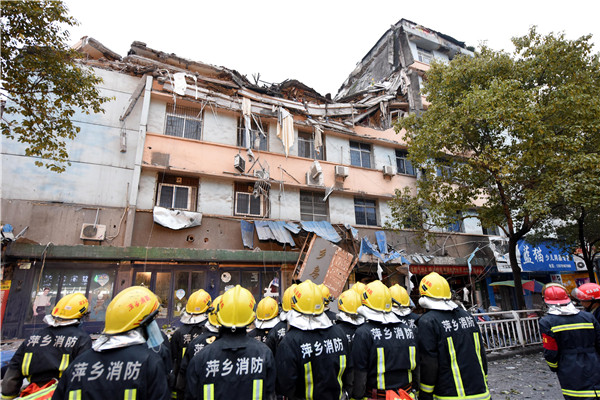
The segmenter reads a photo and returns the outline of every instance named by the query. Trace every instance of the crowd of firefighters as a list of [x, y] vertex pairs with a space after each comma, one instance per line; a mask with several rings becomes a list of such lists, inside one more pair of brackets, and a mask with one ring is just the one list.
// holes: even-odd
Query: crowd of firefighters
[[[214, 299], [204, 290], [195, 291], [189, 298], [178, 328], [169, 339], [159, 328], [155, 319], [161, 306], [158, 298], [146, 287], [132, 286], [118, 293], [108, 306], [103, 334], [93, 341], [81, 327], [81, 322], [88, 310], [88, 301], [82, 293], [69, 294], [60, 299], [45, 320], [47, 326], [25, 339], [13, 357], [2, 382], [2, 399], [121, 399], [394, 399], [491, 400], [488, 386], [486, 353], [476, 318], [453, 301], [447, 280], [435, 272], [424, 277], [419, 284], [419, 304], [426, 312], [415, 315], [408, 292], [397, 284], [389, 288], [378, 280], [365, 284], [357, 283], [334, 300], [327, 286], [317, 285], [309, 280], [290, 286], [283, 294], [281, 304], [271, 297], [264, 297], [257, 305], [251, 292], [238, 285]], [[540, 321], [545, 357], [551, 369], [557, 373], [565, 399], [599, 399], [600, 393], [600, 285], [584, 284], [572, 293], [588, 312], [574, 306], [565, 288], [557, 284], [549, 284], [542, 291], [549, 312]], [[337, 314], [328, 309], [333, 300], [339, 305]], [[24, 377], [31, 383], [22, 390]]]

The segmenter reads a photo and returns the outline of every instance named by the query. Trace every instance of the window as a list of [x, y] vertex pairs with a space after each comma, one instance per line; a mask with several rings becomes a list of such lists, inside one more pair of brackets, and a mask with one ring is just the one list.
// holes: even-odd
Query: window
[[360, 199], [354, 198], [355, 212], [356, 225], [366, 225], [377, 226], [376, 205], [376, 201], [367, 199]]
[[255, 191], [253, 184], [243, 183], [235, 183], [235, 211], [234, 215], [239, 216], [245, 216], [264, 217], [268, 215], [266, 194]]
[[[248, 139], [250, 143], [249, 147], [255, 150], [268, 151], [268, 136], [269, 128], [268, 124], [262, 124], [258, 119], [260, 126], [253, 117], [251, 123], [251, 128], [248, 135]], [[244, 125], [244, 120], [242, 116], [238, 122], [237, 146], [247, 148], [246, 142], [247, 138], [246, 137]]]
[[462, 218], [462, 214], [461, 212], [457, 212], [456, 216], [456, 220], [448, 225], [446, 229], [449, 232], [454, 232], [463, 233], [465, 232], [464, 227], [464, 222]]
[[396, 149], [396, 157], [397, 169], [398, 173], [410, 175], [417, 175], [413, 167], [411, 162], [407, 158], [408, 152], [404, 150], [400, 150]]
[[417, 46], [417, 49], [418, 61], [422, 62], [426, 64], [430, 64], [433, 59], [433, 53], [429, 50], [421, 48]]
[[198, 179], [196, 178], [172, 176], [172, 175], [160, 174], [158, 188], [156, 206], [167, 208], [194, 211], [196, 210], [196, 196], [198, 184]]
[[350, 142], [350, 151], [351, 165], [363, 167], [367, 168], [371, 168], [371, 145], [369, 144], [351, 141]]
[[165, 129], [165, 135], [197, 140], [201, 140], [202, 124], [202, 111], [199, 109], [177, 106], [171, 104], [167, 104], [166, 124]]
[[319, 152], [316, 151], [314, 145], [314, 133], [309, 132], [305, 131], [298, 131], [298, 156], [308, 158], [320, 160], [324, 160], [324, 146], [319, 146]]
[[300, 191], [300, 203], [301, 221], [328, 221], [328, 202], [323, 200], [324, 194], [316, 192]]
[[482, 227], [483, 234], [486, 235], [500, 236], [500, 230], [498, 226], [493, 226], [495, 227]]

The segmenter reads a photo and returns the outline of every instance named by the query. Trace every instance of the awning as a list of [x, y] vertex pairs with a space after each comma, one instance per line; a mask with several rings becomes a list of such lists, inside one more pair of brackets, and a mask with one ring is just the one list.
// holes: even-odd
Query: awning
[[284, 227], [286, 222], [282, 221], [255, 221], [255, 226], [259, 240], [275, 240], [283, 244], [287, 243], [294, 247], [295, 247], [295, 243], [289, 231]]
[[[538, 281], [534, 280], [522, 280], [522, 285], [523, 289], [534, 292], [541, 292], [544, 284]], [[506, 286], [515, 287], [515, 283], [514, 280], [508, 280], [504, 281], [500, 281], [491, 283], [490, 286]]]
[[341, 238], [333, 226], [327, 221], [300, 221], [302, 228], [306, 231], [315, 233], [318, 236], [330, 241], [334, 243], [338, 243], [342, 240]]

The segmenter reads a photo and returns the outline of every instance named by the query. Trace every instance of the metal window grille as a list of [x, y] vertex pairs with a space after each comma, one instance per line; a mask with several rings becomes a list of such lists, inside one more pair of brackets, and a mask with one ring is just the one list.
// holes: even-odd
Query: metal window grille
[[[267, 151], [268, 149], [268, 134], [269, 128], [268, 124], [263, 124], [257, 125], [256, 121], [252, 118], [251, 127], [249, 134], [249, 140], [250, 142], [249, 147], [254, 150]], [[247, 148], [246, 140], [245, 127], [243, 118], [240, 118], [238, 122], [237, 135], [237, 146]]]
[[324, 195], [322, 193], [301, 191], [300, 194], [300, 204], [301, 220], [306, 221], [328, 221], [328, 204], [326, 200], [323, 200]]
[[202, 136], [202, 110], [188, 107], [176, 106], [173, 104], [167, 104], [167, 109], [165, 131], [166, 135], [190, 139], [201, 140]]

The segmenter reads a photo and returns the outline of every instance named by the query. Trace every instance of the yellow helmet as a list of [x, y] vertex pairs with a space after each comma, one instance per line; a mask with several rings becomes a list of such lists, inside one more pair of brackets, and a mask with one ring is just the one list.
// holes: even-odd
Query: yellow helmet
[[357, 315], [357, 310], [361, 305], [361, 298], [359, 294], [355, 291], [350, 289], [345, 291], [341, 293], [338, 299], [338, 309], [348, 314]]
[[400, 306], [405, 307], [410, 307], [410, 298], [408, 293], [406, 289], [398, 284], [396, 284], [390, 287], [390, 291], [392, 296], [392, 300]]
[[133, 286], [125, 289], [115, 296], [108, 306], [106, 312], [105, 327], [104, 334], [116, 334], [125, 332], [151, 321], [158, 312], [160, 304], [156, 295], [146, 288], [141, 286]]
[[320, 284], [318, 286], [322, 294], [324, 305], [328, 305], [330, 302], [334, 300], [333, 296], [331, 295], [330, 290], [325, 284]]
[[256, 319], [263, 321], [271, 320], [277, 316], [279, 312], [279, 308], [276, 300], [271, 297], [265, 297], [257, 304], [256, 315]]
[[83, 294], [79, 293], [73, 293], [65, 296], [61, 298], [53, 309], [52, 316], [54, 317], [71, 320], [72, 319], [78, 319], [87, 313], [89, 303], [87, 299]]
[[362, 304], [374, 310], [386, 312], [390, 312], [392, 308], [392, 299], [390, 291], [381, 281], [377, 280], [367, 284], [363, 293], [362, 298]]
[[440, 275], [436, 272], [432, 272], [421, 279], [419, 287], [419, 291], [421, 296], [426, 296], [431, 298], [440, 299], [451, 299], [451, 292], [447, 280]]
[[223, 294], [219, 302], [216, 306], [217, 310], [216, 312], [218, 322], [223, 326], [233, 328], [239, 328], [248, 326], [254, 321], [255, 317], [254, 309], [256, 302], [251, 292], [237, 284], [234, 288], [230, 289]]
[[282, 299], [282, 307], [283, 311], [288, 312], [291, 310], [291, 299], [293, 295], [293, 291], [297, 284], [293, 284], [285, 290]]
[[351, 290], [355, 291], [362, 298], [363, 293], [365, 289], [365, 284], [361, 282], [357, 282], [352, 285]]
[[216, 308], [215, 306], [221, 301], [222, 296], [217, 296], [212, 303], [214, 306], [211, 306], [208, 310], [208, 320], [210, 324], [216, 327], [220, 327], [221, 325], [217, 319]]
[[316, 315], [322, 314], [324, 310], [323, 297], [320, 288], [310, 280], [306, 280], [294, 288], [291, 301], [292, 305], [292, 309], [297, 311], [303, 314]]
[[201, 289], [192, 293], [189, 298], [186, 305], [186, 312], [190, 314], [201, 314], [206, 312], [211, 305], [211, 296], [205, 290]]

